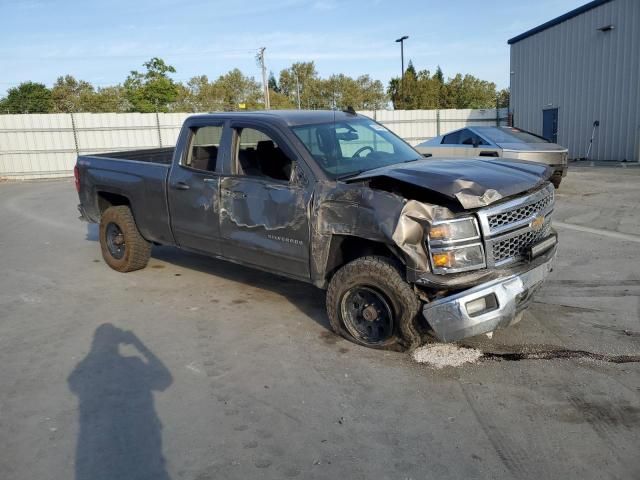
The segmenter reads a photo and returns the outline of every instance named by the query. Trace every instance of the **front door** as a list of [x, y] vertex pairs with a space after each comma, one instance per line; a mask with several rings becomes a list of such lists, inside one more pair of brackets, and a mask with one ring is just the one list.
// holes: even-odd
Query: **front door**
[[220, 224], [224, 255], [240, 262], [257, 266], [298, 278], [309, 279], [309, 229], [307, 209], [310, 201], [310, 189], [306, 187], [306, 177], [301, 172], [301, 165], [293, 160], [294, 156], [293, 150], [287, 146], [279, 134], [265, 126], [261, 127], [244, 123], [232, 124], [233, 142], [230, 174], [223, 177], [220, 183], [221, 202], [220, 209], [221, 215]]
[[543, 137], [552, 143], [557, 143], [558, 121], [558, 111], [557, 107], [552, 109], [547, 109], [543, 110]]
[[441, 147], [438, 152], [438, 156], [473, 157], [484, 156], [495, 157], [499, 156], [499, 149], [491, 144], [485, 139], [469, 128], [465, 128], [450, 133], [444, 136], [441, 143]]
[[222, 124], [195, 126], [191, 128], [184, 155], [172, 169], [168, 183], [168, 190], [170, 213], [174, 237], [178, 245], [184, 248], [221, 256], [219, 218], [219, 199], [220, 175], [224, 146], [221, 148], [224, 128]]

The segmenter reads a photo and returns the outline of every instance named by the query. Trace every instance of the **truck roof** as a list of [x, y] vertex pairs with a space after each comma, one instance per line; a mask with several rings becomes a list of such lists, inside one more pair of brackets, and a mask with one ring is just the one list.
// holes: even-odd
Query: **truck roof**
[[290, 126], [330, 123], [336, 121], [347, 120], [357, 118], [368, 118], [361, 115], [335, 110], [263, 110], [261, 111], [233, 112], [213, 112], [205, 114], [198, 114], [191, 117], [218, 119], [244, 119], [263, 120], [267, 119], [272, 120], [276, 119]]

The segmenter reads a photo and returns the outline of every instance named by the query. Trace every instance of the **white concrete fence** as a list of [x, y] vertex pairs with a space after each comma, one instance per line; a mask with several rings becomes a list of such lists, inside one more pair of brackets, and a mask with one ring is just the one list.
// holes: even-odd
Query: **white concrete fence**
[[[0, 179], [12, 179], [16, 180], [70, 176], [78, 154], [83, 154], [174, 146], [183, 121], [190, 113], [105, 113], [101, 114], [85, 113], [71, 114], [42, 114], [0, 115]], [[507, 121], [507, 109], [368, 111], [358, 112], [377, 120], [413, 145], [438, 135], [455, 129], [473, 125], [505, 125]]]

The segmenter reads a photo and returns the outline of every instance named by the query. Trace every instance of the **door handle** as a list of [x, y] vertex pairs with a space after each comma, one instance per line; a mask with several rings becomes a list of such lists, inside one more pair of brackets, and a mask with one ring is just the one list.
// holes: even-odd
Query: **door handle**
[[479, 155], [479, 156], [492, 157], [499, 157], [499, 156], [498, 152], [494, 151], [481, 151]]
[[190, 188], [190, 187], [187, 183], [183, 182], [178, 182], [172, 186], [174, 187], [172, 188], [179, 190], [189, 190]]
[[215, 183], [217, 182], [217, 178], [214, 178], [208, 177], [203, 179], [203, 183]]
[[223, 189], [222, 191], [222, 195], [236, 199], [240, 199], [245, 198], [248, 196], [246, 194], [242, 192], [234, 191], [227, 189]]

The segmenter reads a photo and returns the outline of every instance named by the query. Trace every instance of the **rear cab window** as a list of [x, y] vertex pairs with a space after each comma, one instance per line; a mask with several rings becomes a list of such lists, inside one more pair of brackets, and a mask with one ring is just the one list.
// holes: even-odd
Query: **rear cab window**
[[197, 170], [209, 172], [215, 172], [217, 166], [218, 156], [223, 130], [223, 125], [206, 126], [194, 128], [192, 134], [189, 148], [186, 156], [180, 165]]

